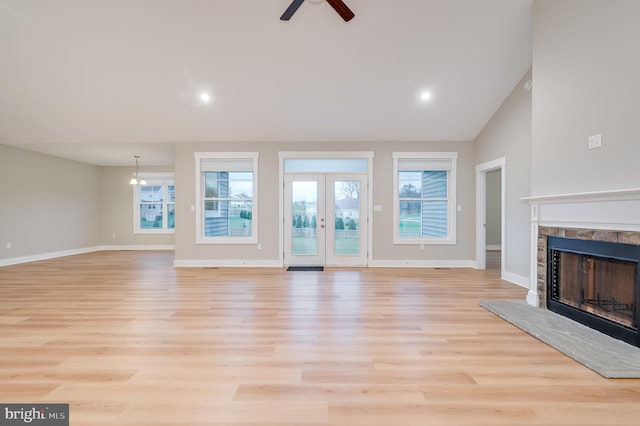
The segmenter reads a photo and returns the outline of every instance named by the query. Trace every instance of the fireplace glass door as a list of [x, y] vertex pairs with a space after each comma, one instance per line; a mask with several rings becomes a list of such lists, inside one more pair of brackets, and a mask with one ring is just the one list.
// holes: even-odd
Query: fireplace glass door
[[551, 253], [552, 259], [551, 299], [559, 302], [607, 319], [636, 330], [635, 305], [636, 298], [635, 289], [636, 273], [636, 263], [562, 251], [553, 250]]

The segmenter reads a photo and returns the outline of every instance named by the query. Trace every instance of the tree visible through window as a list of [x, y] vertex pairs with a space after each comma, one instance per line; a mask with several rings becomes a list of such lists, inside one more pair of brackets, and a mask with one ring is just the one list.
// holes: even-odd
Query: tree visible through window
[[401, 238], [418, 238], [427, 237], [442, 238], [447, 236], [448, 224], [447, 171], [399, 171], [398, 181], [400, 185], [399, 192], [399, 210], [400, 214], [399, 233]]
[[455, 243], [455, 187], [456, 153], [394, 153], [394, 180], [396, 185], [394, 189], [396, 204], [394, 212], [394, 242], [398, 244], [425, 244], [433, 243], [450, 244]]
[[205, 191], [204, 202], [204, 237], [246, 237], [252, 235], [252, 225], [253, 215], [252, 211], [253, 199], [253, 172], [236, 172], [227, 171], [223, 172], [204, 172]]
[[197, 175], [198, 207], [196, 211], [197, 227], [196, 242], [200, 244], [233, 243], [257, 243], [257, 220], [253, 220], [257, 213], [256, 193], [257, 189], [257, 173], [258, 153], [208, 152], [195, 153]]

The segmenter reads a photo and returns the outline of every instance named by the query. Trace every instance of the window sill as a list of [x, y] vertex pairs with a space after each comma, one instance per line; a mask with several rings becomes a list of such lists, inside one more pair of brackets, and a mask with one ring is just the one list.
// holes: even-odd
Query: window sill
[[173, 235], [175, 234], [175, 230], [171, 229], [172, 230], [134, 230], [134, 234], [137, 235]]
[[399, 239], [395, 238], [393, 242], [394, 245], [456, 245], [456, 240], [451, 238], [443, 239]]
[[196, 240], [196, 244], [203, 245], [208, 245], [225, 244], [229, 245], [238, 244], [258, 244], [257, 238], [244, 238], [238, 239], [240, 238], [224, 237], [217, 237], [215, 238], [211, 237], [209, 238], [200, 238]]

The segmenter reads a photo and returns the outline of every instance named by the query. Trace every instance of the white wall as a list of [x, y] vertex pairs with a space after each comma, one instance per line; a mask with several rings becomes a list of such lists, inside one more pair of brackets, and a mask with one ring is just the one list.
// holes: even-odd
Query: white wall
[[[536, 196], [640, 187], [640, 144], [637, 137], [640, 132], [640, 87], [638, 80], [640, 72], [640, 0], [535, 0], [534, 5], [533, 67], [533, 112], [532, 195]], [[602, 149], [587, 150], [587, 137], [602, 133]]]

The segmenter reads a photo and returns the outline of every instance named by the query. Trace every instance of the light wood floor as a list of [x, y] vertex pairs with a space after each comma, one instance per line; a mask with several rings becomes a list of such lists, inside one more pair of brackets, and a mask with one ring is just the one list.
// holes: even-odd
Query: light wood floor
[[0, 268], [0, 402], [70, 402], [71, 425], [492, 425], [637, 425], [640, 420], [640, 380], [607, 380], [479, 307], [479, 299], [524, 299], [526, 290], [498, 279], [499, 270], [443, 269], [394, 269], [330, 270], [323, 272], [288, 272], [278, 269], [174, 269], [172, 253], [134, 252], [102, 252]]
[[486, 250], [486, 260], [485, 265], [486, 269], [496, 269], [501, 270], [501, 250]]

